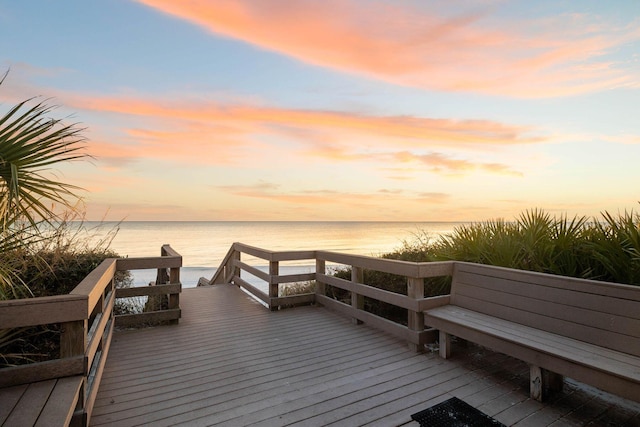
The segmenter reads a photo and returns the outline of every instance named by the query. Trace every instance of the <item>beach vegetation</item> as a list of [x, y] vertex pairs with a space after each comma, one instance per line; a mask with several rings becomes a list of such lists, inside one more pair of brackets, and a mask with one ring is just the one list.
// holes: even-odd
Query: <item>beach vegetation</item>
[[[88, 158], [84, 151], [83, 129], [74, 123], [65, 124], [62, 119], [51, 118], [51, 114], [55, 108], [45, 100], [39, 101], [35, 98], [29, 98], [8, 109], [0, 118], [0, 299], [18, 298], [32, 296], [33, 292], [19, 273], [21, 260], [38, 257], [38, 245], [47, 243], [47, 232], [63, 219], [60, 215], [75, 211], [79, 201], [78, 187], [59, 180], [51, 169], [62, 163]], [[7, 76], [8, 70], [0, 80], [0, 86]]]
[[[383, 258], [415, 262], [428, 262], [453, 260], [478, 263], [565, 276], [635, 285], [640, 285], [640, 213], [629, 211], [615, 215], [605, 211], [600, 217], [591, 218], [584, 216], [554, 216], [540, 209], [526, 210], [513, 220], [498, 219], [459, 225], [450, 233], [435, 237], [424, 231], [417, 232], [412, 239], [403, 241], [401, 246], [393, 252], [382, 255]], [[407, 277], [364, 269], [362, 283], [406, 296], [407, 292]], [[407, 321], [407, 310], [373, 299], [364, 297], [364, 310], [405, 325]], [[450, 288], [450, 277], [425, 278], [425, 297], [446, 294]], [[350, 305], [351, 296], [348, 291], [326, 285], [326, 295]], [[339, 267], [333, 273], [336, 277], [351, 281], [351, 268]]]
[[304, 294], [311, 293], [315, 293], [316, 281], [305, 281], [299, 282], [285, 283], [279, 286], [279, 297], [291, 296]]
[[525, 211], [513, 220], [496, 219], [457, 226], [451, 233], [434, 238], [427, 238], [424, 233], [417, 235], [414, 240], [404, 242], [400, 248], [384, 257], [421, 262], [453, 260], [471, 262], [573, 277], [636, 285], [640, 285], [640, 212], [628, 211], [615, 215], [605, 211], [599, 217], [573, 216], [553, 216], [542, 210], [534, 209]]
[[[108, 231], [103, 238], [96, 238], [97, 229], [87, 230], [82, 219], [82, 206], [79, 187], [59, 180], [56, 168], [69, 162], [90, 159], [85, 152], [84, 129], [76, 123], [68, 123], [52, 116], [56, 107], [47, 100], [30, 98], [16, 104], [0, 115], [0, 300], [67, 294], [106, 258], [118, 256], [108, 247], [118, 228]], [[0, 365], [11, 365], [24, 362], [47, 360], [57, 351], [59, 326], [47, 325], [38, 327], [0, 330]], [[116, 278], [117, 286], [129, 286], [132, 281], [128, 272], [123, 272]], [[7, 76], [8, 70], [0, 79], [0, 86]]]

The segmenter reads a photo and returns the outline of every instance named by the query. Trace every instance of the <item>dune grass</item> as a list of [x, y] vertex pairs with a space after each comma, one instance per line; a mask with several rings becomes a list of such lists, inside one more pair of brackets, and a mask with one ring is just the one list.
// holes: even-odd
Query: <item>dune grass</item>
[[525, 211], [512, 221], [498, 219], [458, 226], [452, 233], [432, 239], [424, 233], [416, 236], [414, 240], [404, 242], [402, 247], [383, 257], [415, 261], [431, 261], [454, 260], [472, 262], [581, 278], [600, 280], [635, 285], [640, 285], [640, 214], [630, 211], [614, 215], [606, 211], [598, 217], [575, 216], [571, 218], [564, 216], [555, 217], [541, 210], [536, 209]]

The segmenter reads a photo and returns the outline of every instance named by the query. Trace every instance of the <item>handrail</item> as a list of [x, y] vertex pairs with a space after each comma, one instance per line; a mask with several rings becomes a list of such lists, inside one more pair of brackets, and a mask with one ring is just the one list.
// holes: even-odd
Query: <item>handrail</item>
[[[182, 257], [168, 245], [162, 245], [160, 257], [126, 258], [107, 258], [91, 272], [67, 295], [0, 301], [0, 323], [4, 329], [53, 324], [60, 324], [60, 359], [1, 369], [0, 387], [4, 387], [70, 376], [80, 376], [84, 377], [78, 396], [79, 407], [74, 416], [74, 424], [88, 425], [111, 342], [114, 326], [123, 324], [128, 326], [160, 321], [177, 322], [180, 317], [179, 296], [181, 291], [180, 272]], [[168, 269], [168, 284], [120, 289], [115, 289], [114, 276], [116, 272], [134, 269]], [[128, 315], [114, 316], [115, 299], [136, 296], [160, 295], [168, 295], [168, 309], [159, 311]]]
[[[284, 296], [279, 296], [279, 284], [315, 280], [315, 273], [288, 275], [279, 275], [279, 262], [284, 261], [314, 260], [316, 256], [316, 251], [303, 250], [299, 251], [272, 251], [244, 244], [236, 241], [231, 246], [225, 257], [212, 278], [207, 284], [215, 285], [229, 283], [234, 283], [248, 291], [255, 297], [267, 305], [270, 309], [275, 310], [282, 306], [296, 305], [315, 302], [315, 295], [311, 293], [302, 295]], [[252, 285], [241, 277], [242, 270], [264, 280], [269, 285], [269, 291], [266, 293]], [[269, 262], [269, 271], [265, 272], [245, 263], [241, 259], [241, 254], [246, 254]], [[202, 286], [205, 280], [201, 279], [198, 286]]]
[[232, 256], [235, 251], [233, 245], [232, 245], [227, 253], [223, 259], [220, 267], [216, 271], [214, 275], [208, 284], [217, 284], [224, 283], [224, 279], [226, 278], [226, 267], [230, 262]]
[[[417, 351], [422, 351], [425, 343], [433, 340], [435, 331], [424, 328], [423, 308], [432, 303], [432, 298], [424, 298], [424, 279], [443, 276], [452, 276], [454, 261], [436, 262], [412, 262], [318, 250], [294, 251], [272, 251], [236, 242], [231, 247], [211, 280], [201, 279], [199, 285], [205, 283], [214, 285], [232, 283], [243, 288], [263, 302], [272, 310], [276, 310], [283, 306], [307, 303], [318, 303], [351, 317], [355, 323], [365, 322], [407, 340], [411, 348]], [[402, 295], [362, 283], [364, 270], [371, 270], [405, 277], [408, 285], [407, 295]], [[384, 302], [408, 310], [407, 326], [391, 321], [364, 310], [364, 297]], [[279, 297], [279, 284], [301, 281], [316, 281], [316, 293], [283, 297]], [[287, 275], [279, 275], [279, 263], [283, 261], [306, 260], [315, 260], [315, 269], [314, 273]], [[326, 274], [326, 263], [335, 263], [345, 265], [351, 268], [352, 274], [351, 280], [342, 279]], [[351, 293], [351, 304], [342, 303], [325, 295], [326, 284]], [[241, 260], [243, 253], [269, 262], [269, 271], [265, 272]], [[268, 284], [268, 292], [261, 291], [242, 277], [242, 272], [249, 273]]]

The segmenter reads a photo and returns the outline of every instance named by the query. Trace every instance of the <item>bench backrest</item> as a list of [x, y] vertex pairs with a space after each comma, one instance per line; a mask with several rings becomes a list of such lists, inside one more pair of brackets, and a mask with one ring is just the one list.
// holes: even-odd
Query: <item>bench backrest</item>
[[579, 340], [637, 356], [640, 356], [640, 286], [624, 285], [531, 272], [477, 264], [456, 262], [454, 266], [450, 303], [458, 306]]

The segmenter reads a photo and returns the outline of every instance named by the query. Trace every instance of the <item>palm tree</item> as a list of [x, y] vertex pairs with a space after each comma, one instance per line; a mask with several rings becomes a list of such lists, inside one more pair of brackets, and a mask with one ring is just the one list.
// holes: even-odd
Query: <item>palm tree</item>
[[[75, 124], [66, 125], [59, 119], [49, 118], [50, 114], [55, 107], [47, 104], [47, 100], [38, 102], [32, 97], [17, 104], [0, 117], [0, 299], [14, 298], [24, 296], [28, 291], [24, 286], [20, 286], [19, 279], [13, 272], [10, 254], [16, 250], [28, 250], [29, 244], [42, 237], [42, 225], [51, 225], [58, 219], [56, 205], [61, 206], [65, 210], [73, 210], [78, 199], [77, 192], [80, 188], [57, 180], [51, 172], [51, 168], [62, 162], [86, 158], [84, 139], [81, 134], [84, 129]], [[0, 86], [7, 76], [8, 70], [0, 80]]]

